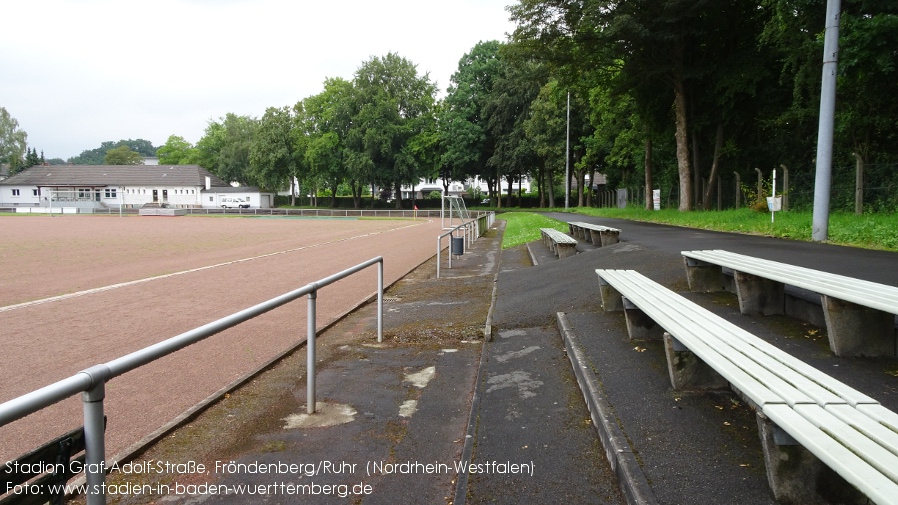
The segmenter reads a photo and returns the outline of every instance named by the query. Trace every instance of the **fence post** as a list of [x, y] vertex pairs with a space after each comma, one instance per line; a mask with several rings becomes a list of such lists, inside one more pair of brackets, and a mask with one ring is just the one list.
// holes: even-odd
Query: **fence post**
[[762, 173], [760, 169], [756, 167], [755, 170], [757, 173], [757, 189], [756, 202], [752, 202], [755, 203], [764, 201], [763, 196], [762, 177]]
[[781, 164], [780, 166], [784, 173], [783, 178], [783, 189], [781, 193], [782, 199], [782, 210], [784, 211], [789, 210], [789, 173], [788, 169], [785, 165]]
[[308, 295], [307, 337], [307, 413], [311, 414], [315, 413], [316, 404], [315, 399], [316, 390], [315, 379], [316, 345], [316, 310], [317, 286], [313, 284], [314, 288]]

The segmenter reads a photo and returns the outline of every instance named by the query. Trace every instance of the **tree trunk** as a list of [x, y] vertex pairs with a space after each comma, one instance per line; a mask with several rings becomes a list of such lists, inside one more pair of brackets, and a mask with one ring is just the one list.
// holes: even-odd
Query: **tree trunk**
[[555, 208], [555, 200], [553, 178], [553, 174], [551, 169], [547, 167], [545, 172], [547, 181], [546, 182], [547, 187], [548, 191], [548, 204], [550, 208]]
[[360, 209], [361, 207], [362, 185], [355, 181], [351, 181], [350, 186], [352, 194], [353, 202], [353, 209]]
[[290, 185], [291, 201], [291, 206], [295, 206], [296, 194], [296, 181], [295, 177], [291, 177]]
[[646, 210], [653, 210], [653, 184], [652, 175], [653, 171], [652, 160], [652, 140], [651, 133], [647, 132], [646, 135], [644, 144], [645, 148], [644, 156], [645, 186], [646, 186], [645, 205]]
[[394, 195], [395, 207], [396, 210], [402, 210], [402, 200], [401, 187], [401, 183], [396, 182], [394, 187], [395, 193]]
[[496, 168], [496, 189], [497, 193], [496, 195], [497, 209], [502, 209], [501, 180], [501, 176], [498, 168]]
[[544, 180], [544, 169], [539, 167], [537, 175], [537, 189], [540, 196], [539, 204], [540, 208], [546, 208], [546, 196]]
[[701, 175], [699, 153], [699, 132], [694, 127], [691, 132], [692, 142], [692, 158], [693, 188], [693, 208], [699, 208], [703, 205], [700, 199], [702, 191], [701, 188]]
[[710, 210], [712, 193], [715, 186], [719, 171], [719, 160], [722, 153], [724, 142], [724, 131], [722, 122], [718, 123], [714, 152], [712, 165], [707, 187], [703, 199], [703, 210]]
[[506, 207], [512, 207], [513, 182], [513, 178], [510, 174], [507, 178], [508, 184], [508, 194]]
[[856, 152], [852, 153], [856, 160], [855, 197], [855, 215], [862, 215], [863, 213], [864, 177], [864, 169], [865, 165], [863, 157]]
[[678, 210], [683, 211], [692, 211], [692, 187], [690, 157], [687, 134], [688, 134], [686, 113], [687, 109], [687, 100], [685, 94], [685, 87], [682, 72], [682, 62], [678, 61], [674, 74], [674, 83], [676, 126], [676, 133], [675, 133], [680, 192]]

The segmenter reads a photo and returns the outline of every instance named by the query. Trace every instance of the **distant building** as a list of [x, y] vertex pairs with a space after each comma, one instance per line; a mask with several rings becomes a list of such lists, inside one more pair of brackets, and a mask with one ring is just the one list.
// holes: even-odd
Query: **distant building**
[[[402, 195], [402, 199], [410, 199], [414, 196], [417, 199], [425, 199], [431, 192], [435, 191], [442, 194], [444, 189], [444, 180], [440, 178], [421, 178], [418, 183], [413, 186], [406, 185], [401, 187]], [[455, 196], [470, 197], [476, 187], [482, 195], [488, 194], [488, 187], [487, 182], [476, 177], [463, 182], [455, 181], [448, 182], [448, 195]], [[525, 176], [519, 185], [518, 181], [513, 184], [512, 191], [516, 193], [519, 189], [525, 193], [529, 192], [531, 183], [530, 179]], [[507, 182], [503, 180], [501, 190], [503, 194], [507, 194]]]
[[256, 187], [233, 187], [199, 165], [160, 166], [156, 165], [57, 165], [33, 167], [0, 181], [0, 207], [63, 207], [83, 209], [138, 208], [149, 205], [177, 208], [228, 208], [232, 207], [267, 208], [273, 206], [274, 194], [263, 193]]

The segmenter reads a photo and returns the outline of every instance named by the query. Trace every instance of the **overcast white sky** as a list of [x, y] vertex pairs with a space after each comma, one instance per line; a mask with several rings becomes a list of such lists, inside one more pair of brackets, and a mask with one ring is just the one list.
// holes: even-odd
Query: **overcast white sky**
[[267, 107], [289, 105], [322, 91], [325, 77], [352, 79], [355, 70], [371, 57], [394, 52], [418, 65], [419, 75], [428, 72], [443, 94], [460, 58], [480, 41], [503, 40], [514, 28], [504, 7], [516, 1], [512, 0], [14, 0], [4, 3], [2, 38], [0, 42], [0, 103], [28, 134], [28, 145], [43, 151], [46, 158], [70, 158], [108, 141], [143, 138], [160, 147], [172, 133], [196, 144], [209, 121], [231, 113], [261, 117]]

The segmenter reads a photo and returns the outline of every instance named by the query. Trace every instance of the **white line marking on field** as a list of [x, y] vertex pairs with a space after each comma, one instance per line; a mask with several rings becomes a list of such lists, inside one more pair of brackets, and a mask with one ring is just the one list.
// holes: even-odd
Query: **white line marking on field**
[[345, 238], [266, 254], [252, 257], [239, 259], [177, 272], [140, 279], [66, 294], [0, 307], [0, 312], [5, 312], [51, 302], [55, 302], [86, 295], [98, 293], [133, 285], [177, 276], [235, 264], [313, 248], [331, 244], [390, 232], [418, 225], [422, 223], [415, 223], [406, 226], [375, 232]]

